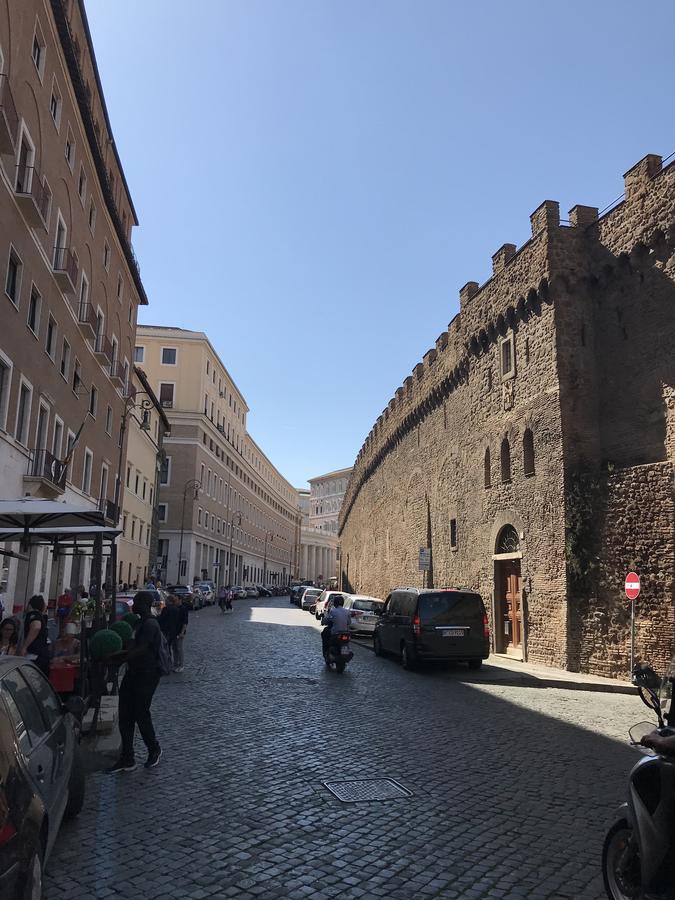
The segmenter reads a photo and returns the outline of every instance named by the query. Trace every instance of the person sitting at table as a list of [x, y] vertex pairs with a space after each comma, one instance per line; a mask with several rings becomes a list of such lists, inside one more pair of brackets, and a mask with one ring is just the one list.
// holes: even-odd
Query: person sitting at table
[[16, 655], [18, 640], [18, 629], [17, 622], [11, 618], [6, 618], [0, 624], [0, 655]]
[[78, 626], [74, 623], [66, 623], [63, 635], [56, 640], [53, 646], [53, 658], [62, 660], [68, 662], [79, 663], [80, 659], [80, 641], [75, 637], [78, 633]]

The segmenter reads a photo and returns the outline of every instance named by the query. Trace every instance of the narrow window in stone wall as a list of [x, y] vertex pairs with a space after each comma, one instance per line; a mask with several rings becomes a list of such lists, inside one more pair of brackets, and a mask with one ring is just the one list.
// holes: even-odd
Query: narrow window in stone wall
[[454, 518], [450, 520], [450, 545], [451, 549], [457, 549], [457, 520]]
[[524, 473], [527, 477], [535, 474], [535, 456], [534, 449], [533, 432], [529, 428], [525, 430], [523, 438], [523, 457]]
[[501, 479], [503, 483], [509, 483], [511, 480], [511, 471], [510, 448], [509, 443], [507, 438], [503, 438], [501, 445]]
[[484, 486], [486, 489], [491, 487], [491, 460], [490, 451], [489, 447], [485, 449], [484, 464]]

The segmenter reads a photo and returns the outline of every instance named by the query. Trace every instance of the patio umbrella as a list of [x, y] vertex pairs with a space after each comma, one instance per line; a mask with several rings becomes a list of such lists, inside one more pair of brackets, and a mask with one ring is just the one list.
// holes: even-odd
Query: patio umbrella
[[58, 501], [27, 498], [21, 498], [16, 500], [0, 500], [0, 528], [16, 530], [22, 532], [21, 541], [24, 546], [28, 544], [31, 531], [41, 528], [75, 527], [96, 525], [101, 527], [105, 524], [103, 512], [93, 507], [83, 507]]

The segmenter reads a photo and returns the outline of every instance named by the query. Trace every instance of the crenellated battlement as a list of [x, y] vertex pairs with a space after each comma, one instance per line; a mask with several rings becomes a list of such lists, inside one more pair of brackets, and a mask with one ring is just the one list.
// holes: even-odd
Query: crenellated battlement
[[672, 193], [672, 186], [659, 177], [667, 171], [669, 183], [675, 177], [673, 163], [664, 170], [660, 156], [649, 154], [624, 175], [625, 197], [601, 217], [597, 207], [577, 205], [570, 210], [568, 224], [561, 224], [559, 203], [547, 199], [530, 214], [531, 236], [520, 248], [506, 242], [492, 256], [492, 275], [481, 285], [476, 281], [468, 281], [459, 290], [459, 312], [403, 382], [378, 418], [358, 453], [343, 504], [340, 520], [341, 531], [361, 487], [392, 448], [448, 397], [467, 383], [474, 361], [489, 352], [499, 339], [533, 317], [539, 317], [545, 307], [553, 304], [555, 292], [551, 286], [561, 270], [569, 288], [570, 279], [590, 277], [588, 268], [569, 269], [565, 262], [571, 249], [592, 242], [599, 243], [616, 256], [629, 254], [636, 245], [652, 246], [663, 240], [675, 241], [675, 222], [671, 222], [672, 205], [655, 202], [651, 218], [646, 222], [643, 210], [647, 193]]

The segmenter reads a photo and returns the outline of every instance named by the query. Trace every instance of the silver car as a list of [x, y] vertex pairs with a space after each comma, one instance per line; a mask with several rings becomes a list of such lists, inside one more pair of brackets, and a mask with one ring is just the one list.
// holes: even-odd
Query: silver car
[[360, 634], [372, 636], [381, 611], [384, 605], [382, 600], [364, 595], [349, 595], [345, 597], [344, 608], [352, 611], [351, 627], [350, 631], [354, 634]]
[[323, 592], [321, 588], [308, 587], [301, 596], [300, 603], [301, 609], [311, 611], [319, 598]]

